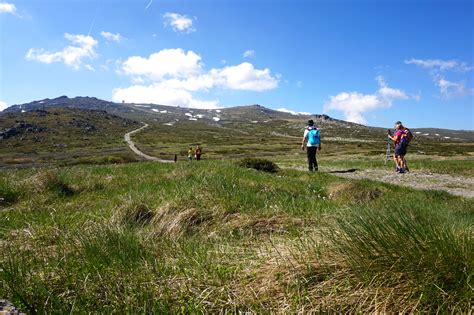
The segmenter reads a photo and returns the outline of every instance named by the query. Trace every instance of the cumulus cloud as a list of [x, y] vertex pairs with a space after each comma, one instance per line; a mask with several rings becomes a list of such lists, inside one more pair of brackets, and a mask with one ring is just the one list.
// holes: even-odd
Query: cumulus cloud
[[142, 102], [146, 99], [155, 103], [178, 106], [212, 108], [218, 105], [218, 100], [206, 101], [194, 99], [192, 93], [201, 91], [206, 92], [213, 88], [252, 91], [263, 91], [273, 89], [278, 86], [278, 79], [272, 76], [269, 69], [256, 69], [251, 63], [245, 62], [238, 65], [221, 68], [214, 68], [206, 71], [199, 55], [192, 51], [185, 51], [181, 49], [164, 49], [147, 57], [133, 56], [129, 58], [121, 64], [121, 73], [130, 76], [133, 83], [133, 87], [115, 89], [113, 93], [114, 100], [125, 100], [131, 102]]
[[126, 74], [134, 76], [143, 76], [151, 80], [160, 80], [167, 76], [182, 78], [196, 75], [200, 73], [202, 68], [200, 56], [192, 51], [185, 52], [181, 49], [164, 49], [156, 53], [151, 54], [147, 59], [139, 56], [134, 56], [127, 59], [123, 64], [123, 70]]
[[376, 79], [379, 85], [378, 90], [372, 94], [363, 94], [355, 91], [349, 92], [342, 92], [334, 96], [330, 96], [324, 107], [326, 111], [335, 110], [343, 112], [347, 121], [363, 124], [368, 123], [364, 117], [364, 113], [381, 108], [388, 108], [392, 106], [393, 101], [398, 99], [405, 100], [411, 98], [402, 90], [389, 87], [382, 76], [378, 76]]
[[2, 2], [1, 4], [0, 2], [0, 14], [2, 13], [11, 14], [19, 17], [19, 15], [17, 13], [17, 9], [15, 5], [11, 3]]
[[0, 111], [2, 111], [8, 107], [7, 103], [2, 101], [0, 101]]
[[278, 81], [276, 78], [272, 77], [269, 69], [262, 69], [264, 70], [255, 69], [251, 63], [245, 62], [235, 66], [229, 66], [222, 69], [212, 69], [210, 73], [214, 79], [216, 84], [225, 88], [236, 90], [265, 91], [273, 89], [278, 86]]
[[49, 52], [42, 49], [31, 48], [26, 55], [26, 60], [32, 60], [48, 64], [56, 62], [61, 62], [68, 66], [78, 69], [80, 68], [84, 59], [92, 59], [96, 56], [95, 47], [98, 43], [93, 37], [84, 35], [74, 35], [66, 33], [65, 38], [73, 43], [69, 46], [68, 46], [57, 52]]
[[428, 70], [431, 77], [432, 77], [434, 84], [438, 87], [441, 98], [447, 99], [453, 97], [460, 97], [473, 94], [474, 89], [466, 87], [463, 82], [456, 82], [448, 80], [445, 78], [447, 71], [465, 73], [474, 70], [474, 67], [465, 62], [454, 60], [428, 59], [425, 60], [413, 58], [409, 60], [405, 60], [405, 64], [413, 64]]
[[193, 26], [193, 20], [184, 15], [183, 15], [176, 13], [172, 13], [168, 12], [163, 15], [165, 27], [170, 26], [175, 32], [186, 33], [190, 33], [196, 31], [196, 30]]
[[118, 33], [114, 34], [110, 32], [102, 31], [101, 34], [105, 39], [109, 41], [113, 41], [118, 43], [122, 41], [125, 38], [120, 34]]
[[218, 108], [218, 101], [216, 100], [206, 101], [195, 99], [191, 93], [183, 89], [176, 89], [168, 87], [165, 87], [159, 84], [152, 84], [147, 86], [141, 85], [136, 85], [125, 88], [120, 88], [113, 90], [113, 101], [118, 102], [124, 101], [130, 103], [150, 103], [168, 105], [179, 106], [193, 108], [202, 108], [213, 109]]
[[253, 50], [247, 50], [243, 53], [243, 57], [245, 58], [250, 57], [254, 57], [256, 54], [257, 53]]

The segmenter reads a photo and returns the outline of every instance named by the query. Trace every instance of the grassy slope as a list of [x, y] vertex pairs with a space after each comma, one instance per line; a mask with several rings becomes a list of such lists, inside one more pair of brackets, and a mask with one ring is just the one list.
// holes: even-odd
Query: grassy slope
[[19, 134], [11, 138], [0, 140], [0, 166], [26, 166], [51, 164], [88, 163], [127, 160], [135, 160], [135, 158], [123, 141], [123, 135], [128, 131], [138, 128], [142, 124], [101, 111], [70, 109], [49, 109], [45, 112], [39, 111], [5, 114], [0, 116], [0, 129], [6, 129], [14, 127], [18, 122], [22, 122], [33, 125], [36, 131], [28, 131], [21, 129]]
[[[296, 120], [276, 120], [257, 124], [249, 122], [230, 121], [212, 125], [202, 122], [179, 121], [172, 126], [167, 126], [160, 123], [151, 124], [149, 128], [132, 137], [140, 149], [150, 155], [171, 159], [176, 153], [181, 160], [186, 158], [188, 148], [200, 144], [203, 149], [203, 159], [227, 159], [247, 157], [267, 157], [284, 165], [293, 166], [304, 166], [305, 154], [300, 148], [304, 122]], [[366, 168], [371, 167], [383, 168], [387, 145], [386, 134], [379, 130], [355, 125], [349, 128], [336, 123], [326, 122], [321, 122], [323, 149], [320, 153], [319, 158], [323, 166], [330, 167]], [[407, 157], [413, 169], [436, 172], [469, 175], [473, 176], [474, 150], [474, 142], [454, 142], [444, 141], [423, 137], [417, 137], [410, 145]], [[393, 154], [393, 144], [391, 148]]]
[[0, 256], [0, 296], [10, 299], [27, 312], [85, 312], [118, 313], [218, 311], [341, 311], [364, 312], [443, 311], [465, 312], [469, 310], [474, 266], [473, 245], [474, 201], [431, 191], [418, 191], [367, 181], [347, 181], [327, 175], [285, 170], [273, 175], [239, 168], [228, 162], [205, 161], [201, 163], [180, 163], [168, 165], [144, 163], [110, 166], [79, 166], [58, 169], [6, 171], [0, 175], [0, 192], [4, 198], [0, 239], [3, 250]]

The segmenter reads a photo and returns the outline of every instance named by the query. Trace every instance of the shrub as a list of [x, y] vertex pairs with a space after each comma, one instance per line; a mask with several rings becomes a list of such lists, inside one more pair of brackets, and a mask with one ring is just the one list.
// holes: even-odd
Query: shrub
[[272, 161], [260, 158], [246, 158], [238, 162], [238, 165], [242, 167], [255, 169], [255, 170], [273, 173], [273, 172], [277, 172], [279, 169], [277, 165], [273, 162]]
[[0, 206], [11, 204], [17, 201], [19, 198], [21, 194], [19, 188], [10, 181], [6, 179], [2, 178], [0, 180]]

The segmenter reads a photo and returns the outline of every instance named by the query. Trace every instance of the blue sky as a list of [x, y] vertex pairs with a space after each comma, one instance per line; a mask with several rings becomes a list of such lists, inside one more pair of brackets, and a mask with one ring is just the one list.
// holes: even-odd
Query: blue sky
[[263, 1], [198, 0], [192, 1], [125, 0], [54, 0], [7, 0], [0, 3], [0, 109], [11, 105], [60, 96], [94, 96], [105, 100], [152, 103], [200, 108], [213, 108], [257, 103], [275, 109], [322, 114], [374, 126], [391, 127], [394, 121], [400, 120], [410, 127], [433, 127], [474, 130], [474, 1], [374, 1], [351, 0], [341, 1]]

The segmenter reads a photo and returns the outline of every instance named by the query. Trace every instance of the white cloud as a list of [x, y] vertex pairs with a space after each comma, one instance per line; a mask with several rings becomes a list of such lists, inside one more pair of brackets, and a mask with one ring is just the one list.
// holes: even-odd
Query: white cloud
[[466, 72], [474, 69], [474, 67], [468, 65], [467, 63], [454, 60], [429, 59], [425, 60], [413, 58], [409, 60], [405, 60], [405, 64], [413, 64], [421, 67], [426, 69], [430, 69], [440, 71], [451, 70], [453, 71]]
[[187, 33], [191, 33], [197, 30], [192, 27], [193, 25], [193, 20], [184, 15], [179, 15], [181, 14], [167, 12], [163, 16], [165, 21], [164, 22], [165, 27], [167, 26], [171, 26], [175, 32]]
[[7, 103], [2, 101], [0, 101], [0, 111], [2, 111], [8, 107]]
[[474, 89], [470, 88], [466, 88], [463, 82], [455, 82], [446, 80], [443, 76], [438, 76], [434, 79], [435, 83], [438, 87], [442, 98], [449, 98], [458, 96], [473, 95], [474, 95]]
[[91, 71], [95, 71], [95, 68], [92, 66], [88, 64], [84, 66], [86, 67], [85, 68]]
[[409, 60], [405, 60], [405, 64], [413, 64], [429, 70], [429, 72], [436, 86], [438, 87], [441, 97], [447, 99], [455, 96], [460, 97], [468, 95], [473, 95], [474, 88], [468, 88], [461, 82], [455, 82], [445, 79], [445, 72], [450, 71], [465, 73], [474, 70], [474, 67], [464, 62], [453, 60], [429, 59], [425, 60], [413, 58]]
[[110, 32], [102, 31], [101, 34], [105, 39], [109, 41], [113, 41], [118, 43], [122, 41], [125, 38], [120, 34], [118, 33], [114, 34]]
[[201, 57], [192, 51], [185, 52], [181, 49], [165, 49], [153, 54], [146, 58], [135, 56], [128, 58], [123, 64], [123, 70], [126, 74], [136, 76], [144, 76], [151, 80], [160, 80], [167, 76], [182, 78], [196, 75], [201, 72]]
[[311, 115], [311, 113], [307, 112], [298, 112], [284, 108], [277, 108], [279, 109], [275, 109], [278, 111], [292, 114], [293, 115]]
[[212, 69], [210, 72], [218, 85], [228, 89], [241, 90], [262, 91], [274, 89], [278, 86], [278, 80], [271, 76], [270, 70], [267, 68], [263, 70], [255, 69], [251, 63], [245, 62], [235, 66], [229, 66], [222, 69]]
[[3, 13], [11, 14], [19, 17], [19, 15], [17, 13], [17, 9], [15, 5], [11, 3], [2, 2], [1, 4], [0, 2], [0, 14]]
[[146, 11], [149, 7], [150, 7], [153, 2], [153, 0], [150, 0], [150, 1], [145, 8]]
[[94, 49], [98, 42], [93, 37], [84, 35], [74, 35], [66, 33], [65, 38], [73, 43], [73, 45], [68, 46], [57, 52], [48, 52], [41, 49], [31, 48], [25, 57], [29, 60], [33, 60], [49, 64], [55, 62], [62, 62], [68, 66], [72, 67], [75, 69], [79, 69], [82, 64], [83, 59], [92, 59], [97, 55]]
[[408, 99], [409, 97], [401, 90], [388, 87], [383, 77], [381, 76], [377, 76], [376, 79], [379, 84], [379, 88], [378, 93], [381, 97], [387, 100], [396, 99]]
[[325, 111], [330, 110], [337, 110], [343, 112], [347, 121], [363, 124], [367, 123], [363, 113], [380, 108], [389, 108], [394, 100], [399, 99], [405, 100], [411, 98], [406, 93], [399, 89], [390, 88], [386, 83], [382, 76], [378, 76], [376, 79], [379, 84], [379, 89], [373, 94], [364, 94], [357, 92], [342, 92], [334, 96], [330, 96], [328, 101], [325, 104]]
[[243, 57], [245, 58], [250, 57], [254, 57], [256, 54], [257, 53], [253, 50], [247, 50], [243, 53]]
[[273, 89], [278, 86], [278, 79], [272, 76], [269, 69], [255, 69], [253, 65], [247, 62], [234, 66], [229, 66], [222, 68], [216, 68], [206, 71], [199, 55], [192, 51], [185, 52], [181, 49], [164, 49], [145, 58], [138, 56], [132, 56], [121, 64], [121, 73], [130, 76], [134, 85], [128, 88], [121, 88], [113, 91], [114, 99], [120, 100], [125, 99], [129, 102], [143, 102], [145, 98], [150, 102], [168, 105], [207, 108], [217, 107], [218, 100], [204, 101], [195, 99], [191, 93], [202, 91], [206, 92], [213, 88], [221, 88], [234, 90], [263, 91]]
[[114, 89], [112, 100], [116, 102], [122, 102], [122, 100], [128, 103], [150, 103], [185, 107], [213, 109], [217, 108], [218, 101], [214, 100], [210, 101], [206, 101], [195, 99], [191, 93], [183, 89], [176, 89], [164, 87], [157, 84], [152, 84], [147, 86], [141, 85], [136, 85], [126, 88], [122, 88]]

